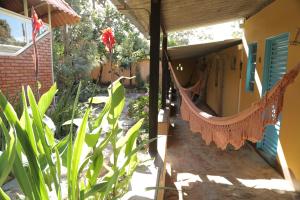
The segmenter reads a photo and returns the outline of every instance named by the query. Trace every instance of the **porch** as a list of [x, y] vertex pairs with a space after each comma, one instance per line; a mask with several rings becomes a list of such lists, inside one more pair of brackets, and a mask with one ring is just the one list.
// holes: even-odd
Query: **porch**
[[[170, 135], [168, 138], [168, 146], [166, 156], [167, 169], [166, 176], [166, 187], [171, 189], [165, 191], [164, 199], [168, 200], [187, 199], [193, 200], [200, 199], [293, 199], [298, 199], [300, 198], [292, 189], [287, 181], [260, 156], [252, 146], [248, 144], [244, 146], [238, 151], [229, 148], [225, 151], [219, 149], [213, 144], [207, 146], [202, 139], [200, 134], [191, 132], [188, 123], [182, 120], [179, 115], [172, 119], [174, 126], [170, 131]], [[176, 188], [175, 190], [170, 188]]]
[[[134, 0], [112, 0], [118, 9], [129, 18], [146, 37], [150, 36], [150, 59], [149, 122], [149, 139], [155, 138], [160, 134], [157, 130], [157, 117], [159, 89], [159, 63], [160, 57], [162, 62], [162, 86], [161, 90], [162, 108], [166, 107], [167, 91], [171, 86], [170, 79], [169, 62], [172, 62], [176, 76], [180, 79], [180, 85], [187, 87], [194, 85], [202, 77], [208, 77], [204, 88], [208, 91], [203, 99], [217, 115], [223, 117], [232, 116], [250, 107], [263, 96], [266, 86], [272, 87], [283, 75], [299, 62], [299, 50], [292, 41], [294, 37], [296, 42], [298, 37], [297, 25], [300, 15], [294, 8], [298, 8], [299, 2], [293, 0], [259, 1], [226, 1], [212, 0], [207, 3], [203, 1], [174, 1], [146, 0], [142, 1]], [[279, 178], [279, 186], [284, 179], [269, 166], [252, 149], [247, 146], [236, 152], [228, 150], [221, 152], [212, 146], [206, 147], [201, 139], [201, 136], [191, 134], [187, 124], [177, 119], [178, 124], [177, 129], [173, 130], [174, 136], [170, 138], [171, 144], [166, 154], [176, 173], [183, 173], [188, 169], [189, 173], [196, 174], [196, 182], [192, 185], [199, 185], [198, 189], [186, 194], [200, 194], [187, 199], [201, 199], [201, 194], [213, 192], [217, 195], [219, 191], [234, 191], [231, 195], [235, 195], [235, 191], [243, 191], [235, 197], [229, 196], [220, 192], [220, 196], [211, 196], [203, 199], [249, 199], [275, 199], [292, 198], [293, 195], [284, 189], [278, 194], [274, 188], [270, 190], [262, 189], [252, 189], [258, 184], [251, 181], [256, 180], [270, 187], [273, 183], [265, 180], [274, 179], [274, 184]], [[299, 190], [299, 178], [300, 172], [298, 155], [299, 151], [299, 117], [297, 89], [299, 89], [299, 82], [295, 81], [294, 85], [287, 92], [282, 112], [285, 118], [282, 122], [282, 128], [273, 129], [271, 138], [260, 142], [257, 146], [267, 152], [272, 162], [278, 162], [286, 180], [293, 184], [293, 190]], [[168, 33], [181, 30], [239, 19], [243, 19], [240, 25], [244, 30], [242, 41], [237, 41], [233, 46], [227, 45], [221, 47], [216, 44], [215, 48], [208, 50], [209, 45], [181, 47], [183, 52], [172, 55], [172, 49], [168, 48]], [[209, 185], [216, 179], [224, 180], [225, 184], [212, 183], [214, 185], [226, 185], [210, 191]], [[194, 119], [194, 127], [209, 130], [217, 130], [196, 122], [196, 113]], [[271, 38], [275, 39], [274, 48], [265, 48], [265, 43]], [[157, 150], [157, 143], [153, 141], [150, 145], [150, 150], [154, 156]], [[178, 174], [171, 174], [173, 182], [177, 182]], [[186, 109], [186, 120], [190, 117], [189, 113], [192, 109]], [[276, 66], [275, 74], [268, 73]], [[251, 44], [257, 44], [256, 48], [251, 48]], [[181, 56], [185, 53], [186, 56], [176, 58], [177, 54]], [[237, 146], [241, 145], [240, 141], [235, 141]], [[217, 165], [210, 170], [209, 166]], [[162, 54], [158, 54], [161, 46]], [[229, 51], [222, 51], [225, 47]], [[261, 198], [260, 194], [267, 194]], [[187, 189], [193, 190], [193, 186]]]

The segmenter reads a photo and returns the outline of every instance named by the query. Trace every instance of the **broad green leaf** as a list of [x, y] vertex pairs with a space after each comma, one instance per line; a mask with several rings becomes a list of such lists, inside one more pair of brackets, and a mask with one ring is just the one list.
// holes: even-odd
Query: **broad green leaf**
[[109, 178], [108, 183], [107, 183], [105, 192], [102, 194], [102, 198], [105, 199], [106, 199], [109, 194], [109, 193], [113, 191], [113, 186], [117, 183], [119, 175], [119, 171], [114, 171], [114, 172], [113, 176]]
[[53, 147], [55, 145], [55, 141], [54, 134], [51, 129], [47, 126], [45, 126], [45, 135], [47, 144], [49, 147]]
[[92, 148], [95, 147], [98, 141], [102, 130], [101, 127], [96, 128], [95, 131], [94, 129], [92, 133], [87, 132], [85, 139], [86, 144], [90, 147]]
[[2, 110], [6, 118], [11, 126], [14, 127], [16, 133], [19, 141], [20, 141], [22, 148], [28, 160], [30, 171], [31, 177], [34, 183], [35, 191], [37, 192], [38, 198], [47, 200], [48, 198], [47, 191], [45, 185], [45, 184], [41, 170], [39, 166], [37, 158], [34, 155], [34, 151], [30, 143], [30, 141], [25, 131], [21, 126], [16, 113], [13, 108], [11, 104], [10, 105], [0, 90], [0, 107]]
[[57, 91], [57, 89], [56, 82], [47, 92], [42, 95], [38, 103], [38, 107], [40, 111], [41, 116], [43, 117], [49, 107], [50, 106]]
[[109, 112], [108, 120], [111, 125], [115, 124], [116, 122], [119, 118], [123, 110], [125, 103], [125, 90], [121, 83], [119, 81], [115, 81], [111, 86], [112, 87], [109, 91], [111, 102], [111, 104]]
[[91, 189], [86, 192], [85, 191], [84, 198], [87, 198], [96, 194], [97, 193], [102, 193], [106, 191], [108, 184], [108, 182], [106, 181], [102, 181], [104, 182], [101, 182], [97, 184], [94, 185]]
[[156, 140], [156, 138], [152, 138], [151, 140], [145, 141], [143, 142], [135, 148], [131, 150], [131, 152], [127, 155], [127, 159], [126, 162], [124, 162], [123, 166], [119, 169], [121, 172], [125, 170], [125, 169], [128, 165], [130, 162], [133, 156], [134, 158], [139, 150], [140, 151], [143, 147], [144, 148], [145, 145], [150, 143]]
[[32, 185], [32, 179], [29, 178], [30, 176], [27, 172], [20, 159], [17, 153], [13, 167], [13, 173], [17, 180], [20, 187], [21, 187], [22, 191], [27, 198], [29, 199], [38, 200], [38, 198], [40, 198], [37, 190], [36, 189], [35, 185]]
[[97, 104], [106, 103], [109, 99], [109, 97], [105, 96], [95, 96], [97, 97], [90, 98], [89, 97], [88, 102], [91, 102], [93, 104]]
[[[4, 183], [8, 176], [13, 166], [13, 165], [15, 158], [16, 153], [15, 144], [15, 138], [13, 133], [11, 129], [7, 135], [7, 130], [3, 130], [4, 133], [5, 131], [7, 147], [6, 148], [2, 153], [0, 156], [0, 187]], [[3, 122], [0, 117], [0, 127], [4, 126]]]
[[109, 112], [111, 104], [111, 96], [106, 103], [104, 107], [95, 121], [95, 124], [94, 122], [93, 127], [94, 129], [100, 126], [101, 126], [101, 125], [103, 121], [104, 116]]
[[127, 156], [132, 149], [133, 145], [134, 144], [136, 140], [139, 135], [139, 131], [142, 125], [144, 120], [142, 119], [141, 119], [133, 126], [129, 129], [125, 136], [126, 137], [121, 138], [117, 143], [117, 148], [122, 148], [126, 143], [126, 148], [125, 153]]
[[35, 99], [32, 91], [30, 87], [28, 87], [27, 90], [28, 97], [31, 108], [32, 109], [33, 121], [36, 128], [45, 153], [46, 159], [49, 166], [49, 169], [52, 177], [54, 181], [54, 185], [56, 190], [56, 194], [58, 195], [60, 188], [59, 190], [60, 187], [57, 175], [56, 174], [56, 167], [52, 159], [52, 154], [50, 146], [47, 144], [45, 130], [44, 125], [42, 119], [42, 114], [40, 111]]
[[0, 199], [3, 200], [10, 200], [10, 197], [3, 191], [1, 187], [0, 188]]
[[26, 97], [25, 94], [24, 88], [22, 86], [22, 94], [23, 110], [23, 114], [25, 125], [25, 129], [27, 134], [30, 141], [30, 145], [31, 145], [33, 149], [35, 154], [33, 155], [37, 156], [39, 155], [38, 153], [36, 139], [39, 140], [39, 137], [34, 135], [34, 132], [32, 126], [32, 120], [30, 118], [28, 110]]
[[[56, 161], [56, 171], [58, 179], [58, 182], [61, 183], [61, 160], [58, 149], [56, 148], [53, 150], [55, 151]], [[57, 193], [58, 200], [61, 200], [62, 198], [61, 187], [59, 187], [59, 189]]]
[[80, 81], [78, 88], [74, 103], [73, 108], [72, 115], [72, 119], [71, 117], [72, 122], [70, 128], [68, 144], [67, 159], [67, 171], [68, 189], [68, 195], [69, 199], [72, 199], [73, 192], [73, 188], [72, 183], [73, 185], [72, 167], [73, 153], [72, 149], [73, 141], [73, 122], [75, 115], [75, 111], [78, 104], [79, 97], [81, 88], [81, 83]]
[[74, 142], [73, 150], [72, 154], [71, 171], [72, 192], [72, 199], [76, 199], [79, 197], [78, 182], [77, 178], [80, 160], [84, 144], [87, 127], [88, 123], [88, 119], [90, 111], [90, 109], [87, 109], [83, 118], [82, 124], [80, 126], [77, 132], [77, 135]]
[[87, 165], [87, 163], [88, 165], [91, 158], [92, 157], [94, 156], [92, 155], [90, 155], [86, 157], [85, 160], [84, 159], [80, 166], [78, 172], [78, 179], [80, 175], [83, 171]]
[[67, 167], [67, 155], [69, 140], [69, 135], [67, 136], [58, 142], [53, 148], [53, 149], [57, 149], [59, 152], [61, 159], [62, 163], [62, 167], [63, 166]]
[[104, 157], [103, 156], [102, 152], [99, 152], [92, 157], [91, 158], [91, 163], [87, 171], [87, 180], [88, 178], [89, 187], [93, 186], [96, 182], [98, 177], [99, 177], [100, 172], [103, 166]]

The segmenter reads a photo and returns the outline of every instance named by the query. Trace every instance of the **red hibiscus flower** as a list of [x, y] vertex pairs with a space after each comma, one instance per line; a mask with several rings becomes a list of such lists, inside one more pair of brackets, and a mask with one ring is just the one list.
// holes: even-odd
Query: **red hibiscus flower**
[[111, 28], [106, 28], [108, 29], [103, 30], [102, 37], [102, 41], [106, 48], [111, 54], [112, 51], [113, 46], [114, 48], [115, 42], [115, 38], [113, 32]]
[[43, 23], [41, 19], [39, 19], [37, 14], [34, 9], [33, 7], [31, 11], [32, 13], [32, 33], [33, 39], [35, 39], [38, 33], [43, 25]]

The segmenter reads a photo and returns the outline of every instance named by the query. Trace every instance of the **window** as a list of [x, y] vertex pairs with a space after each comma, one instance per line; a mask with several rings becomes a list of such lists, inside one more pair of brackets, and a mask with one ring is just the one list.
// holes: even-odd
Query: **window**
[[250, 91], [250, 92], [254, 91], [255, 73], [256, 65], [257, 49], [257, 45], [256, 43], [254, 44], [250, 44], [249, 47], [249, 51], [247, 67], [246, 82], [246, 91]]
[[[32, 41], [32, 24], [31, 19], [13, 12], [6, 10], [7, 9], [0, 8], [0, 54], [8, 55], [12, 55], [16, 54], [29, 46]], [[40, 36], [45, 33], [49, 30], [49, 28], [46, 24], [41, 30], [38, 35], [39, 36]]]

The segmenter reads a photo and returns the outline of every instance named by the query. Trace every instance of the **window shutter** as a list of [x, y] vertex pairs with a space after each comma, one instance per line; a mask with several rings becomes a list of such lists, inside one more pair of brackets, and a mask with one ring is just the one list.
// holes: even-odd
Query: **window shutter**
[[255, 74], [256, 62], [257, 46], [256, 42], [255, 44], [250, 44], [249, 47], [249, 51], [247, 67], [246, 80], [246, 91], [254, 91]]

